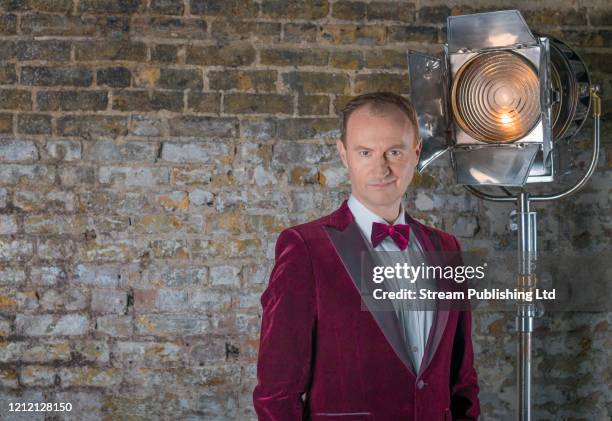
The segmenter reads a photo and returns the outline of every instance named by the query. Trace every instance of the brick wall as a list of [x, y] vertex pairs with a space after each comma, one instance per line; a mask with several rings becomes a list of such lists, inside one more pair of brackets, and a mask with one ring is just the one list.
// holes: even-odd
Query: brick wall
[[[335, 111], [352, 95], [383, 88], [407, 94], [406, 49], [439, 52], [447, 15], [521, 6], [532, 28], [559, 36], [582, 52], [604, 89], [612, 93], [612, 7], [604, 0], [536, 3], [481, 1], [437, 2], [290, 0], [5, 0], [0, 3], [0, 406], [3, 420], [14, 416], [7, 412], [9, 402], [72, 402], [73, 412], [58, 419], [253, 419], [251, 394], [254, 384], [260, 320], [259, 300], [271, 268], [276, 237], [282, 228], [335, 210], [350, 189], [332, 143], [339, 133]], [[604, 419], [610, 412], [611, 313], [581, 313], [546, 316], [536, 336], [534, 403], [539, 418]], [[445, 161], [417, 178], [406, 199], [412, 213], [424, 221], [459, 235], [464, 246], [512, 250], [517, 237], [507, 226], [509, 207], [480, 202], [453, 184]], [[592, 182], [577, 196], [553, 206], [540, 206], [541, 243], [558, 248], [588, 250], [610, 245], [611, 137], [604, 133], [602, 159]], [[482, 388], [483, 420], [511, 419], [507, 412], [514, 406], [515, 363], [512, 313], [476, 313], [474, 336]], [[44, 419], [44, 413], [28, 413], [23, 419]], [[578, 170], [589, 157], [585, 152], [577, 157]], [[586, 142], [591, 131], [587, 127], [580, 138]]]

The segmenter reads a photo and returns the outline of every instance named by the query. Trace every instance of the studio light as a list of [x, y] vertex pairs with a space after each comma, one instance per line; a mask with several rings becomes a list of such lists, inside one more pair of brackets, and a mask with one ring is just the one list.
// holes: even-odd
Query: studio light
[[488, 185], [505, 186], [523, 186], [529, 183], [548, 183], [554, 181], [555, 172], [554, 145], [556, 141], [576, 135], [587, 118], [593, 95], [586, 66], [572, 49], [558, 39], [533, 34], [518, 10], [503, 11], [448, 17], [448, 40], [442, 57], [434, 57], [411, 51], [407, 56], [411, 85], [411, 97], [417, 111], [420, 132], [424, 145], [418, 168], [421, 172], [436, 158], [449, 150], [457, 184], [470, 186]]
[[[518, 287], [520, 291], [533, 291], [537, 286], [537, 213], [530, 209], [530, 203], [557, 200], [568, 196], [584, 186], [594, 171], [599, 157], [601, 103], [597, 86], [592, 85], [585, 64], [570, 47], [555, 38], [533, 34], [518, 10], [503, 11], [449, 17], [447, 23], [448, 40], [442, 57], [434, 57], [411, 51], [408, 55], [411, 98], [417, 112], [420, 136], [424, 142], [417, 170], [422, 171], [438, 157], [449, 151], [456, 182], [482, 200], [515, 203], [518, 226]], [[579, 181], [559, 192], [536, 195], [527, 190], [537, 183], [552, 183], [555, 179], [555, 146], [562, 138], [568, 141], [580, 131], [593, 108], [593, 138], [591, 162]], [[541, 313], [533, 302], [518, 302], [516, 317], [517, 345], [517, 420], [531, 421], [531, 351], [533, 322]], [[502, 194], [485, 193], [478, 186], [497, 186]], [[512, 192], [512, 187], [519, 187], [520, 191]]]

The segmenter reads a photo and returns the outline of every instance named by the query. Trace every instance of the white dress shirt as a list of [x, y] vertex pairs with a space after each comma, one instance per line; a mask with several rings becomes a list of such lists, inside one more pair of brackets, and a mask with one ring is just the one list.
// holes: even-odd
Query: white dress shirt
[[[392, 299], [392, 303], [398, 316], [404, 340], [409, 351], [415, 374], [418, 374], [423, 357], [428, 337], [433, 321], [435, 311], [415, 310], [415, 304], [412, 300]], [[398, 262], [403, 265], [404, 261], [410, 265], [420, 265], [424, 260], [423, 251], [411, 229], [408, 247], [402, 252], [390, 236], [384, 238], [374, 251], [379, 252], [400, 252], [398, 253], [377, 253], [377, 257], [386, 261], [385, 265], [394, 266]], [[387, 224], [385, 220], [370, 210], [351, 194], [347, 204], [354, 217], [367, 244], [372, 249], [371, 237], [372, 223], [377, 222]], [[403, 280], [399, 281], [388, 279], [384, 281], [386, 289], [390, 291], [398, 290], [402, 288], [416, 288], [416, 283], [410, 284]], [[405, 224], [405, 210], [402, 203], [399, 215], [392, 225], [399, 224]]]

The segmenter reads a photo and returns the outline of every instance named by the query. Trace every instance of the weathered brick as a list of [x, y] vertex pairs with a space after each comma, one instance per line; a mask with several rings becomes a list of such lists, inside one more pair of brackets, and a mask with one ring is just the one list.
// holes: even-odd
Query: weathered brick
[[41, 13], [34, 13], [32, 14], [26, 14], [22, 16], [20, 25], [22, 33], [37, 36], [93, 36], [99, 31], [99, 22], [97, 18], [93, 16], [77, 16]]
[[339, 73], [304, 72], [291, 72], [283, 75], [283, 80], [291, 89], [301, 93], [348, 93], [350, 88], [348, 75]]
[[404, 23], [415, 22], [415, 7], [414, 3], [396, 2], [390, 2], [376, 1], [374, 2], [367, 3], [367, 14], [368, 20], [391, 20], [400, 21]]
[[250, 18], [258, 15], [258, 4], [252, 0], [191, 0], [190, 5], [192, 14], [212, 16], [219, 16], [233, 18], [245, 17]]
[[331, 52], [330, 61], [330, 66], [337, 68], [354, 70], [361, 69], [364, 65], [363, 55], [361, 51], [343, 51], [340, 50]]
[[84, 315], [79, 314], [55, 315], [46, 314], [42, 315], [32, 315], [18, 314], [15, 319], [16, 333], [28, 336], [53, 336], [64, 335], [68, 336], [77, 335], [83, 335], [87, 333], [89, 329], [89, 319]]
[[229, 71], [212, 71], [208, 72], [207, 76], [209, 80], [209, 88], [215, 90], [232, 90], [265, 92], [274, 91], [276, 87], [277, 72], [272, 70], [247, 71], [239, 70], [231, 70]]
[[18, 115], [17, 124], [17, 132], [27, 134], [52, 134], [52, 118], [50, 115], [40, 114], [22, 114]]
[[75, 57], [77, 61], [105, 60], [130, 61], [142, 62], [146, 60], [147, 50], [146, 45], [142, 42], [116, 42], [118, 41], [92, 42], [88, 41], [75, 44]]
[[205, 92], [199, 92], [189, 91], [187, 98], [187, 111], [199, 113], [220, 113], [220, 106], [221, 96], [219, 93]]
[[192, 162], [200, 162], [205, 163], [218, 162], [227, 158], [230, 154], [230, 150], [227, 144], [216, 141], [206, 141], [208, 142], [188, 143], [164, 143], [162, 148], [161, 159], [167, 161], [183, 163]]
[[309, 143], [283, 142], [275, 145], [274, 152], [272, 159], [272, 165], [280, 167], [297, 163], [312, 165], [318, 164], [324, 162], [328, 162], [337, 159], [337, 153], [335, 149], [335, 145], [329, 145]]
[[267, 17], [276, 18], [286, 18], [311, 20], [323, 18], [327, 16], [329, 12], [329, 4], [327, 0], [264, 0], [261, 5], [262, 9], [262, 14]]
[[536, 10], [527, 10], [522, 12], [529, 26], [582, 26], [587, 24], [587, 16], [586, 9], [582, 8], [577, 10], [573, 9], [557, 10], [553, 9], [539, 8]]
[[0, 113], [0, 133], [12, 133], [13, 131], [13, 116], [12, 114]]
[[26, 233], [47, 234], [51, 234], [55, 235], [64, 234], [77, 234], [84, 230], [86, 222], [82, 216], [64, 215], [27, 215], [24, 220]]
[[14, 14], [2, 14], [0, 17], [0, 34], [5, 35], [15, 35], [17, 32], [17, 16]]
[[107, 315], [96, 318], [96, 332], [100, 334], [107, 335], [114, 337], [127, 337], [131, 336], [134, 330], [134, 324], [132, 316], [116, 315]]
[[334, 18], [344, 20], [361, 20], [365, 19], [366, 15], [366, 5], [364, 2], [356, 1], [337, 1], [332, 3], [332, 7], [331, 16]]
[[121, 90], [113, 92], [112, 108], [116, 110], [125, 111], [155, 111], [166, 110], [179, 112], [183, 110], [183, 92], [179, 91], [162, 91], [140, 90]]
[[451, 13], [451, 9], [447, 6], [423, 6], [419, 8], [417, 15], [417, 20], [419, 23], [434, 24], [446, 24], [447, 18]]
[[87, 138], [95, 136], [100, 136], [115, 137], [127, 134], [128, 117], [120, 116], [88, 115], [66, 115], [57, 119], [57, 128], [58, 134], [65, 136], [75, 136]]
[[330, 118], [301, 118], [297, 119], [284, 119], [279, 121], [278, 136], [282, 139], [302, 139], [325, 138], [330, 138], [334, 139], [339, 137], [339, 133], [338, 120]]
[[316, 42], [319, 28], [316, 24], [310, 23], [291, 23], [289, 22], [283, 25], [283, 39], [285, 42], [298, 43], [309, 43]]
[[239, 267], [225, 265], [223, 266], [216, 266], [210, 268], [210, 277], [212, 285], [223, 285], [240, 286], [240, 274], [241, 268]]
[[15, 44], [14, 55], [18, 60], [35, 60], [58, 61], [69, 61], [70, 57], [71, 43], [64, 41], [51, 40], [47, 41], [40, 41], [36, 42], [28, 41], [19, 41]]
[[[0, 285], [10, 285], [15, 286], [24, 283], [26, 279], [26, 275], [24, 269], [14, 268], [4, 268], [0, 270]], [[15, 229], [8, 230], [5, 228], [2, 229], [2, 234], [11, 234], [17, 231]], [[4, 228], [6, 226], [4, 222], [3, 224]]]
[[143, 12], [146, 2], [142, 0], [80, 0], [79, 5], [79, 11], [87, 13], [134, 13]]
[[166, 120], [162, 117], [153, 115], [137, 114], [132, 114], [130, 122], [129, 133], [132, 135], [149, 137], [150, 136], [160, 136], [168, 131], [168, 125]]
[[101, 140], [92, 144], [85, 150], [84, 159], [92, 160], [125, 162], [134, 161], [148, 161], [153, 162], [156, 158], [158, 148], [156, 144], [148, 142], [140, 142], [134, 141], [117, 143], [109, 140]]
[[210, 330], [209, 322], [206, 318], [198, 317], [191, 315], [161, 315], [149, 314], [147, 315], [141, 315], [136, 318], [136, 327], [138, 334], [142, 335], [163, 336], [186, 336], [206, 334]]
[[58, 371], [58, 375], [61, 380], [61, 384], [65, 387], [78, 386], [104, 387], [109, 388], [118, 386], [122, 380], [122, 370], [118, 368], [101, 368], [85, 366], [83, 367], [70, 367], [60, 368]]
[[612, 11], [604, 9], [596, 8], [589, 8], [588, 13], [589, 22], [593, 26], [609, 26], [609, 22], [611, 21], [612, 15]]
[[387, 39], [389, 43], [404, 43], [408, 42], [413, 43], [436, 43], [438, 40], [438, 29], [434, 27], [406, 25], [401, 25], [397, 26], [389, 26]]
[[331, 24], [322, 26], [321, 39], [335, 45], [346, 44], [369, 45], [383, 45], [386, 41], [386, 27], [377, 25], [365, 25], [343, 24]]
[[184, 2], [181, 0], [151, 0], [149, 7], [149, 11], [153, 13], [163, 14], [170, 15], [182, 15], [184, 12]]
[[30, 111], [32, 108], [32, 103], [31, 92], [27, 90], [19, 89], [0, 89], [0, 107], [4, 109], [13, 109], [23, 111]]
[[108, 102], [108, 95], [106, 91], [96, 90], [82, 90], [80, 91], [73, 90], [69, 91], [41, 91], [37, 92], [36, 99], [39, 109], [43, 111], [68, 111], [87, 110], [96, 111], [106, 109]]
[[409, 93], [409, 81], [407, 75], [399, 74], [389, 74], [375, 73], [373, 74], [363, 74], [356, 76], [354, 86], [355, 94], [360, 94], [368, 92], [381, 91], [390, 91], [398, 93]]
[[151, 62], [156, 63], [161, 63], [172, 64], [177, 62], [179, 50], [178, 46], [170, 44], [160, 44], [158, 45], [154, 45], [150, 47]]
[[199, 136], [206, 135], [206, 137], [220, 137], [222, 138], [235, 137], [237, 133], [237, 120], [232, 118], [218, 118], [184, 115], [172, 118], [169, 122], [170, 128], [170, 134], [174, 136]]
[[114, 359], [123, 367], [145, 367], [174, 366], [183, 361], [184, 357], [182, 347], [172, 342], [130, 342], [120, 341], [115, 343], [112, 350]]
[[102, 314], [106, 314], [110, 313], [117, 314], [125, 314], [127, 307], [127, 294], [125, 291], [121, 291], [104, 289], [104, 290], [97, 289], [92, 291], [91, 306], [92, 311]]
[[0, 215], [0, 234], [5, 234], [5, 235], [17, 233], [18, 229], [17, 219], [15, 215]]
[[6, 11], [31, 11], [54, 12], [60, 13], [63, 12], [69, 12], [72, 8], [72, 0], [56, 0], [52, 1], [36, 0], [14, 0], [10, 1], [4, 2], [3, 6]]
[[[57, 240], [59, 239], [38, 239], [37, 246], [38, 257], [45, 259], [64, 259], [74, 254], [74, 245], [73, 241], [65, 239]], [[65, 273], [62, 277], [61, 271], [57, 279], [58, 282], [66, 278]]]
[[325, 115], [329, 114], [329, 97], [322, 95], [300, 95], [298, 98], [298, 113], [301, 115]]
[[83, 67], [42, 67], [26, 66], [21, 68], [21, 83], [26, 85], [49, 86], [58, 86], [62, 85], [73, 86], [79, 86], [83, 87], [92, 85], [93, 75], [90, 69]]
[[309, 65], [316, 66], [325, 66], [328, 61], [329, 52], [321, 49], [297, 49], [275, 48], [273, 49], [262, 49], [260, 52], [260, 59], [261, 63], [266, 65], [285, 66], [293, 65], [294, 66], [305, 66]]
[[0, 84], [13, 84], [17, 82], [17, 76], [16, 69], [14, 64], [4, 64], [0, 66]]
[[80, 340], [73, 343], [72, 356], [74, 360], [83, 362], [106, 363], [109, 361], [110, 355], [109, 345], [104, 341], [96, 340]]
[[0, 160], [5, 161], [20, 161], [35, 160], [39, 159], [39, 153], [37, 147], [34, 142], [28, 140], [10, 139], [0, 139]]
[[155, 16], [137, 15], [131, 21], [130, 29], [132, 37], [152, 37], [160, 39], [191, 39], [198, 40], [207, 38], [207, 25], [205, 20], [201, 18], [190, 18], [168, 17]]
[[407, 69], [407, 52], [404, 50], [389, 50], [377, 49], [375, 50], [367, 51], [365, 54], [365, 60], [367, 68], [396, 69]]
[[0, 167], [0, 178], [7, 184], [29, 183], [46, 184], [50, 184], [54, 182], [56, 172], [55, 168], [51, 166], [41, 165], [13, 164], [2, 164]]
[[65, 161], [73, 161], [81, 159], [81, 143], [76, 141], [62, 140], [49, 140], [46, 146], [47, 152], [49, 156], [55, 159]]
[[28, 363], [43, 363], [62, 362], [69, 361], [71, 357], [71, 349], [69, 341], [49, 341], [38, 339], [35, 343], [23, 342], [5, 342], [0, 345], [0, 361], [5, 362], [9, 362], [20, 361]]
[[131, 73], [129, 69], [124, 67], [110, 67], [98, 69], [96, 75], [97, 85], [99, 86], [122, 87], [126, 87], [130, 86], [131, 80]]
[[44, 366], [26, 366], [21, 369], [19, 377], [20, 379], [20, 383], [29, 386], [42, 386], [42, 387], [54, 385], [57, 373], [57, 369], [52, 367]]
[[103, 166], [99, 168], [98, 181], [105, 184], [111, 184], [115, 183], [122, 184], [126, 186], [138, 186], [143, 187], [169, 183], [169, 169], [160, 167], [142, 167], [138, 168], [124, 167]]
[[187, 46], [186, 53], [186, 64], [209, 65], [220, 65], [232, 67], [237, 66], [247, 66], [253, 64], [256, 56], [255, 49], [249, 44], [233, 44], [226, 46], [206, 46], [202, 47], [196, 46]]
[[272, 43], [279, 42], [281, 37], [281, 23], [277, 22], [243, 21], [231, 19], [233, 20], [217, 20], [213, 21], [211, 29], [211, 35], [214, 40], [222, 44], [247, 40], [251, 40], [255, 42]]
[[88, 307], [88, 296], [80, 290], [74, 289], [63, 291], [52, 289], [46, 291], [40, 295], [39, 302], [42, 309], [46, 311], [70, 311], [83, 310]]
[[31, 280], [32, 284], [37, 285], [43, 285], [45, 286], [56, 285], [63, 282], [67, 279], [67, 275], [65, 270], [61, 267], [55, 266], [40, 266], [38, 267], [33, 267], [31, 270]]
[[273, 94], [229, 93], [224, 95], [223, 104], [224, 112], [232, 114], [293, 114], [293, 98], [291, 95]]

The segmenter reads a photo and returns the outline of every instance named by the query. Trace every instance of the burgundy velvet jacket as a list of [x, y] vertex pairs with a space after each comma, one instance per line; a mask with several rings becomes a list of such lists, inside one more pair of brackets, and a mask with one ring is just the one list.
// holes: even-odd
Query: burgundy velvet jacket
[[[263, 312], [257, 368], [257, 384], [253, 393], [253, 402], [259, 420], [292, 421], [300, 420], [341, 421], [373, 420], [380, 421], [420, 420], [425, 421], [477, 420], [480, 412], [477, 377], [473, 364], [473, 352], [471, 336], [471, 312], [455, 310], [437, 310], [419, 373], [414, 374], [407, 349], [401, 338], [400, 327], [395, 311], [362, 311], [362, 298], [357, 283], [361, 278], [360, 254], [368, 248], [345, 200], [335, 212], [320, 219], [286, 229], [280, 235], [276, 244], [276, 259], [268, 285], [261, 297]], [[406, 220], [418, 240], [425, 251], [458, 251], [460, 246], [454, 236], [420, 223], [406, 214]]]

